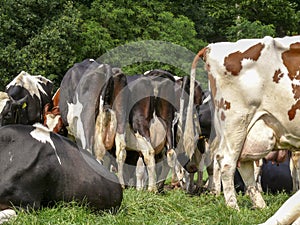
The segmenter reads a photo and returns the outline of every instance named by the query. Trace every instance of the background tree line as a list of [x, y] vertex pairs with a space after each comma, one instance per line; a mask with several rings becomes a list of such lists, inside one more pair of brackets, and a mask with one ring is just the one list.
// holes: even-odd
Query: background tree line
[[[40, 74], [52, 80], [58, 88], [62, 78], [68, 69], [75, 63], [87, 58], [92, 58], [96, 59], [102, 55], [119, 46], [145, 40], [157, 40], [175, 44], [195, 53], [208, 43], [222, 41], [235, 41], [242, 38], [260, 38], [267, 35], [279, 37], [298, 34], [300, 30], [300, 6], [296, 0], [179, 0], [168, 1], [162, 0], [135, 1], [131, 0], [31, 0], [1, 0], [0, 7], [0, 86], [2, 91], [10, 80], [23, 70], [33, 75]], [[167, 63], [153, 62], [137, 62], [122, 68], [127, 74], [142, 73], [148, 69], [159, 68], [167, 69], [179, 76], [183, 76], [186, 72]], [[179, 57], [173, 60], [179, 60], [176, 65], [185, 63]], [[159, 49], [167, 54], [173, 49]], [[136, 57], [146, 57], [137, 51]], [[151, 46], [146, 46], [151, 53]], [[153, 45], [153, 49], [158, 47]], [[199, 79], [204, 79], [203, 75]]]

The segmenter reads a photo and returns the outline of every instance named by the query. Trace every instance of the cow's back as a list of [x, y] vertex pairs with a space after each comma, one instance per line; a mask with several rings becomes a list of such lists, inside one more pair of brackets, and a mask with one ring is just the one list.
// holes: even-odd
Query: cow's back
[[286, 148], [286, 145], [291, 145], [297, 148], [300, 147], [300, 133], [297, 125], [300, 121], [299, 111], [300, 97], [298, 94], [298, 76], [300, 63], [300, 38], [297, 36], [293, 37], [277, 38], [266, 37], [263, 39], [247, 39], [232, 43], [218, 43], [209, 45], [206, 57], [207, 68], [217, 113], [218, 121], [221, 124], [228, 119], [233, 119], [246, 114], [244, 126], [249, 129], [258, 119], [263, 118], [267, 125], [271, 126], [277, 136], [281, 137], [279, 140], [278, 147]]
[[61, 114], [64, 124], [68, 124], [67, 118], [68, 110], [68, 104], [66, 103], [74, 103], [74, 100], [75, 92], [81, 78], [88, 74], [100, 65], [99, 63], [92, 59], [85, 59], [85, 60], [79, 63], [75, 63], [67, 72], [64, 76], [61, 82], [60, 87], [60, 100], [59, 105], [61, 113]]

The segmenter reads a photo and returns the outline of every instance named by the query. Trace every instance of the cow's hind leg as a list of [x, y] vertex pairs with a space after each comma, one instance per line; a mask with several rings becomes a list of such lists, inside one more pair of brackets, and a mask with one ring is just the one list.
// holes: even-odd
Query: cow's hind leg
[[236, 165], [236, 161], [233, 160], [229, 157], [224, 156], [216, 154], [216, 159], [219, 163], [220, 168], [221, 178], [223, 186], [223, 190], [226, 203], [229, 207], [239, 210], [239, 208], [237, 202], [236, 193], [234, 187], [234, 173], [236, 168], [235, 163]]
[[162, 193], [164, 190], [164, 188], [165, 182], [169, 173], [171, 168], [169, 166], [166, 160], [165, 161], [165, 157], [164, 156], [161, 160], [161, 161], [156, 162], [155, 168], [156, 167], [157, 180], [157, 184], [158, 192]]
[[142, 190], [145, 186], [146, 173], [147, 173], [142, 157], [139, 157], [139, 158], [136, 165], [136, 186], [137, 190]]
[[149, 180], [148, 181], [148, 191], [157, 192], [156, 181], [155, 161], [155, 151], [152, 146], [150, 142], [146, 138], [142, 136], [138, 133], [136, 133], [136, 136], [138, 149], [140, 149], [144, 157], [144, 161], [146, 165], [148, 173]]
[[254, 162], [252, 161], [247, 161], [245, 162], [241, 162], [240, 165], [239, 171], [245, 184], [247, 189], [247, 193], [252, 201], [255, 208], [264, 208], [266, 205], [264, 200], [257, 186], [257, 185], [254, 174]]
[[125, 188], [124, 174], [123, 173], [124, 165], [126, 158], [126, 147], [125, 138], [124, 134], [121, 134], [117, 133], [115, 138], [116, 148], [116, 159], [118, 167], [118, 175], [119, 181], [123, 189], [124, 188]]

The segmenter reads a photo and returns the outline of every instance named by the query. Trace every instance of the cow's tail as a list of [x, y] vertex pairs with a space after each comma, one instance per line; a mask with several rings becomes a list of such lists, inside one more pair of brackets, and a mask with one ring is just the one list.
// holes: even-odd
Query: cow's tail
[[183, 143], [186, 155], [191, 159], [191, 158], [194, 153], [195, 148], [194, 131], [194, 127], [193, 118], [194, 114], [193, 110], [194, 100], [194, 90], [196, 71], [197, 64], [199, 60], [204, 54], [206, 50], [206, 48], [202, 48], [195, 57], [192, 64], [190, 79], [190, 91], [189, 100], [188, 104], [186, 121], [184, 134], [183, 137]]
[[204, 55], [206, 52], [207, 48], [206, 47], [202, 49], [196, 54], [196, 56], [194, 58], [192, 65], [191, 71], [191, 75], [190, 76], [192, 80], [192, 76], [194, 80], [196, 75], [196, 70], [199, 59], [204, 57]]

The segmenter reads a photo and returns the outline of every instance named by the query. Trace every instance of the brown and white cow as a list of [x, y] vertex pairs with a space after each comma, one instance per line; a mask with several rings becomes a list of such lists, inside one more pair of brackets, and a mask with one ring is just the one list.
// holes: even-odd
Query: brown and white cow
[[52, 98], [52, 102], [45, 105], [43, 115], [43, 124], [55, 133], [58, 133], [64, 136], [67, 136], [68, 132], [66, 127], [63, 122], [60, 113], [59, 106], [60, 88], [58, 88]]
[[221, 176], [226, 204], [231, 207], [239, 209], [233, 183], [233, 174], [238, 164], [239, 169], [255, 207], [263, 208], [266, 204], [257, 188], [253, 173], [253, 160], [261, 159], [272, 150], [281, 149], [300, 149], [300, 132], [299, 128], [300, 116], [298, 109], [300, 109], [300, 36], [292, 37], [276, 38], [266, 37], [262, 39], [245, 39], [233, 43], [227, 42], [211, 44], [200, 51], [194, 59], [191, 74], [191, 82], [195, 76], [196, 66], [198, 59], [203, 56], [215, 106], [214, 123], [217, 135], [214, 141], [215, 149], [214, 154]]

